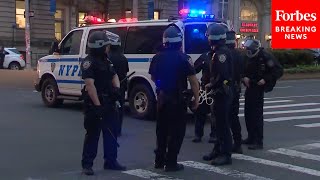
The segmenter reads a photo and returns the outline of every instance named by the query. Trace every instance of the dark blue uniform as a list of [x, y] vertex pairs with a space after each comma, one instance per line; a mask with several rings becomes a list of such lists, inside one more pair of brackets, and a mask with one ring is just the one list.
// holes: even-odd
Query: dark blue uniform
[[212, 85], [212, 89], [218, 93], [214, 96], [213, 113], [216, 118], [216, 125], [218, 142], [215, 145], [215, 150], [221, 155], [231, 157], [232, 145], [232, 139], [230, 129], [230, 120], [229, 116], [232, 99], [233, 74], [232, 55], [229, 49], [224, 45], [215, 48], [215, 53], [213, 54], [211, 66], [210, 71], [211, 72], [210, 77], [211, 77], [210, 81]]
[[[120, 50], [116, 50], [111, 52], [109, 57], [111, 62], [113, 63], [115, 70], [119, 78], [120, 82], [124, 79], [126, 78], [127, 74], [129, 71], [128, 61], [126, 57], [122, 54]], [[117, 133], [119, 135], [121, 135], [122, 131], [123, 116], [124, 110], [125, 97], [125, 93], [127, 89], [127, 80], [126, 80], [120, 84], [121, 97], [120, 104], [121, 106], [119, 110], [119, 123]]]
[[[205, 53], [204, 53], [195, 61], [194, 66], [196, 73], [202, 72], [201, 83], [201, 87], [204, 91], [205, 89], [205, 85], [209, 83], [210, 83], [210, 65], [212, 54], [211, 52], [207, 52]], [[196, 121], [195, 122], [195, 135], [200, 138], [203, 136], [204, 132], [204, 127], [205, 121], [207, 118], [207, 114], [211, 113], [210, 112], [210, 106], [208, 105], [204, 102], [205, 103], [200, 104], [195, 114]], [[214, 116], [215, 115], [211, 114], [211, 130], [210, 137], [215, 137], [215, 123]]]
[[233, 63], [233, 69], [234, 87], [232, 102], [231, 112], [230, 116], [231, 120], [231, 127], [234, 143], [236, 147], [241, 145], [242, 138], [241, 131], [241, 127], [238, 114], [239, 114], [239, 102], [241, 90], [241, 78], [243, 77], [244, 67], [243, 58], [241, 54], [238, 50], [233, 48], [234, 49], [230, 49], [232, 55]]
[[157, 125], [156, 129], [157, 139], [157, 147], [155, 151], [156, 155], [155, 163], [160, 165], [163, 164], [173, 167], [177, 165], [177, 157], [184, 139], [186, 128], [186, 119], [185, 115], [187, 110], [186, 102], [183, 101], [182, 92], [187, 89], [187, 77], [195, 74], [194, 67], [193, 69], [191, 58], [185, 54], [177, 50], [166, 49], [154, 56], [150, 66], [149, 72], [156, 84], [157, 90]]
[[117, 145], [116, 138], [117, 128], [117, 120], [113, 102], [108, 98], [104, 98], [102, 97], [111, 95], [112, 91], [112, 78], [116, 73], [111, 62], [107, 59], [95, 59], [89, 55], [82, 63], [81, 67], [82, 73], [82, 79], [86, 79], [89, 78], [94, 79], [94, 84], [96, 88], [99, 99], [103, 107], [104, 111], [102, 119], [99, 118], [96, 113], [94, 108], [95, 108], [89, 96], [90, 95], [85, 95], [84, 100], [85, 107], [84, 114], [84, 128], [86, 129], [86, 133], [83, 150], [82, 159], [82, 164], [83, 168], [91, 168], [94, 160], [97, 154], [98, 143], [101, 131], [103, 132], [103, 137], [104, 155], [105, 165], [110, 166], [116, 162], [117, 156]]

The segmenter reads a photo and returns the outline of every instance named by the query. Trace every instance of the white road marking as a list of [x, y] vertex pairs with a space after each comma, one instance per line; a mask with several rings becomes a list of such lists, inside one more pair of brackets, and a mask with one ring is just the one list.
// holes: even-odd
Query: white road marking
[[293, 86], [281, 86], [279, 87], [273, 87], [276, 89], [291, 88]]
[[[263, 98], [266, 100], [277, 99], [292, 98], [296, 98], [311, 97], [320, 97], [320, 95], [302, 95], [300, 96], [291, 96], [277, 97]], [[240, 101], [244, 101], [244, 98], [241, 98]]]
[[255, 163], [262, 164], [275, 167], [286, 169], [294, 171], [301, 173], [307, 174], [315, 176], [319, 176], [320, 178], [320, 171], [319, 171], [312, 169], [302, 167], [293, 165], [269, 160], [258, 158], [253, 157], [245, 155], [238, 154], [234, 154], [233, 153], [232, 158], [240, 160], [250, 161]]
[[217, 167], [202, 163], [198, 162], [190, 161], [186, 161], [182, 162], [179, 162], [185, 166], [197, 169], [204, 170], [212, 172], [219, 174], [230, 176], [235, 178], [239, 178], [249, 180], [272, 180], [269, 178], [267, 178], [255, 175], [250, 173], [246, 173], [235, 170], [224, 168]]
[[269, 150], [270, 152], [286, 155], [288, 156], [301, 158], [311, 160], [320, 161], [320, 156], [318, 155], [311, 154], [297, 151], [295, 150], [286, 149], [282, 148], [278, 148], [280, 149], [270, 150]]
[[[320, 108], [316, 108], [314, 109], [304, 109], [296, 110], [280, 111], [264, 112], [264, 115], [273, 114], [286, 114], [293, 113], [308, 112], [316, 112], [320, 111]], [[244, 114], [239, 114], [239, 117], [244, 117]]]
[[[264, 110], [265, 109], [279, 108], [292, 107], [306, 106], [319, 105], [320, 103], [300, 103], [296, 104], [290, 104], [280, 105], [268, 106], [264, 106]], [[240, 110], [244, 110], [244, 108], [239, 108]]]
[[[313, 119], [320, 118], [320, 115], [309, 115], [307, 116], [296, 116], [282, 117], [274, 118], [264, 119], [264, 121], [269, 122], [287, 121], [292, 120], [308, 119]], [[265, 112], [264, 114], [266, 114]]]
[[309, 144], [299, 145], [291, 147], [291, 149], [302, 150], [309, 150], [320, 149], [320, 143], [313, 143]]
[[[292, 102], [294, 100], [279, 100], [277, 101], [265, 101], [264, 104], [278, 103], [288, 102]], [[244, 105], [246, 103], [240, 103], [240, 105]]]
[[135, 176], [146, 179], [157, 180], [183, 180], [181, 179], [176, 178], [163, 175], [152, 172], [147, 170], [140, 169], [137, 169], [133, 170], [123, 171], [123, 173]]
[[312, 123], [310, 124], [306, 124], [294, 125], [298, 127], [309, 128], [320, 127], [320, 123]]

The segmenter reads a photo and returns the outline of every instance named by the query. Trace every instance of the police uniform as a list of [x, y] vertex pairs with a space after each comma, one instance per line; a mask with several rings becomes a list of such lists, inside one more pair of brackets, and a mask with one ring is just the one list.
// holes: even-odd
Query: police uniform
[[227, 31], [227, 36], [226, 43], [231, 52], [233, 61], [233, 72], [234, 86], [232, 104], [230, 118], [232, 134], [234, 142], [232, 151], [235, 153], [241, 153], [242, 155], [242, 150], [241, 146], [242, 142], [241, 127], [238, 114], [239, 114], [239, 102], [241, 90], [241, 77], [242, 79], [244, 69], [243, 64], [243, 58], [241, 54], [235, 47], [236, 42], [235, 41], [235, 32], [233, 31], [229, 31], [228, 33]]
[[[94, 83], [101, 106], [95, 106], [92, 101], [85, 88], [83, 89], [84, 103], [84, 128], [86, 129], [86, 133], [83, 147], [82, 162], [83, 172], [87, 175], [93, 175], [93, 169], [92, 171], [93, 162], [97, 154], [98, 143], [101, 131], [102, 131], [103, 135], [104, 159], [104, 169], [122, 170], [126, 169], [117, 162], [117, 136], [115, 136], [117, 132], [117, 121], [115, 107], [115, 101], [119, 98], [115, 96], [115, 89], [112, 83], [113, 78], [116, 74], [116, 73], [112, 64], [104, 55], [105, 44], [99, 49], [102, 51], [100, 55], [94, 55], [94, 53], [90, 53], [83, 61], [81, 65], [82, 79], [93, 79]], [[89, 41], [103, 39], [104, 36], [99, 32], [94, 32], [90, 38], [89, 36]]]
[[123, 54], [120, 49], [120, 44], [116, 43], [117, 44], [112, 44], [111, 51], [109, 56], [110, 60], [113, 64], [116, 72], [118, 76], [120, 81], [121, 81], [124, 80], [124, 82], [121, 83], [120, 87], [121, 95], [121, 99], [120, 104], [121, 106], [119, 110], [119, 123], [117, 132], [118, 136], [121, 136], [122, 130], [123, 117], [124, 109], [123, 107], [125, 102], [125, 93], [127, 89], [127, 80], [125, 80], [124, 79], [126, 78], [127, 74], [129, 71], [128, 61], [126, 57]]
[[[244, 76], [250, 79], [249, 83], [249, 87], [246, 88], [245, 97], [245, 117], [246, 125], [248, 133], [248, 138], [244, 142], [244, 144], [250, 144], [249, 149], [263, 149], [263, 112], [264, 96], [264, 92], [268, 90], [269, 87], [273, 88], [275, 81], [282, 76], [282, 68], [280, 64], [268, 53], [261, 48], [261, 44], [256, 40], [249, 40], [245, 44], [248, 50], [248, 54], [249, 58], [245, 68]], [[267, 82], [263, 85], [258, 85], [258, 82], [263, 79]], [[256, 48], [250, 49], [251, 45], [246, 45], [251, 43], [252, 44], [256, 44]]]
[[218, 140], [214, 147], [213, 151], [207, 156], [204, 156], [204, 160], [212, 160], [211, 165], [224, 165], [232, 163], [231, 157], [232, 147], [232, 139], [230, 129], [230, 120], [229, 115], [231, 107], [232, 98], [233, 74], [232, 55], [230, 51], [225, 44], [226, 34], [225, 28], [220, 25], [216, 24], [211, 24], [208, 28], [208, 38], [211, 45], [214, 49], [215, 53], [214, 52], [211, 58], [210, 73], [210, 85], [208, 88], [216, 92], [214, 97], [214, 101], [212, 110], [216, 118], [216, 122], [217, 136]]
[[[150, 65], [149, 74], [151, 74], [152, 78], [156, 85], [157, 89], [157, 123], [156, 127], [157, 145], [155, 152], [156, 156], [155, 161], [155, 168], [161, 168], [165, 167], [165, 171], [175, 171], [182, 170], [183, 166], [177, 163], [177, 158], [185, 135], [186, 127], [186, 116], [187, 107], [186, 102], [183, 101], [182, 92], [187, 89], [187, 77], [195, 74], [192, 61], [190, 57], [180, 51], [179, 48], [171, 48], [169, 47], [154, 56]], [[178, 28], [171, 26], [167, 28], [164, 34], [164, 44], [166, 41], [166, 34], [173, 33], [173, 37], [175, 34], [181, 34], [176, 32]], [[182, 40], [182, 35], [179, 37], [174, 37], [168, 39], [178, 40], [180, 44]]]
[[[205, 89], [205, 85], [209, 83], [210, 83], [210, 58], [213, 54], [210, 52], [205, 52], [195, 61], [194, 66], [196, 73], [202, 72], [201, 83], [201, 87], [204, 91]], [[210, 105], [206, 104], [205, 100], [199, 107], [195, 113], [195, 136], [196, 136], [193, 140], [193, 142], [200, 142], [202, 137], [204, 133], [204, 127], [207, 116], [210, 112]], [[216, 139], [215, 130], [215, 123], [214, 116], [212, 113], [210, 117], [211, 125], [211, 131], [210, 136], [209, 143], [214, 143]]]

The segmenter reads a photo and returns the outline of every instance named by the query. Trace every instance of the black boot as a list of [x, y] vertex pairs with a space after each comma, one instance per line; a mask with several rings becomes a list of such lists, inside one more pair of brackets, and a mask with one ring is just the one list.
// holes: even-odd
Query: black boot
[[213, 165], [217, 166], [228, 165], [232, 164], [232, 160], [230, 156], [222, 155], [220, 156], [219, 156], [214, 159], [213, 160], [211, 163]]
[[184, 166], [181, 164], [178, 163], [174, 165], [166, 165], [165, 168], [166, 173], [167, 172], [171, 172], [180, 171], [184, 169]]
[[250, 145], [254, 143], [254, 141], [252, 139], [248, 138], [244, 140], [243, 139], [242, 144]]
[[111, 163], [106, 163], [105, 161], [104, 165], [104, 169], [108, 170], [106, 169], [113, 170], [124, 171], [127, 169], [125, 168], [127, 167], [123, 166], [116, 161]]
[[83, 174], [88, 175], [86, 176], [90, 176], [94, 175], [94, 172], [92, 168], [83, 168], [82, 173]]
[[214, 150], [208, 154], [203, 156], [203, 160], [208, 161], [210, 161], [214, 159], [219, 156], [219, 153], [215, 150]]
[[201, 137], [197, 136], [192, 140], [192, 142], [197, 143], [201, 142]]
[[249, 150], [259, 150], [263, 149], [263, 144], [261, 143], [255, 143], [249, 146], [248, 147]]
[[154, 168], [157, 169], [163, 169], [165, 165], [165, 163], [163, 162], [155, 162], [154, 164]]
[[242, 149], [241, 144], [233, 144], [232, 152], [238, 154], [243, 154], [243, 150]]

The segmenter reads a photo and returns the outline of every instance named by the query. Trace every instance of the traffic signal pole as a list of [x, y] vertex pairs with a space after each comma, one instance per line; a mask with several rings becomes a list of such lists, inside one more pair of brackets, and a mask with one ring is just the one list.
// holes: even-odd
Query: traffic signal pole
[[30, 5], [29, 0], [25, 0], [25, 18], [26, 22], [25, 33], [26, 51], [26, 69], [29, 70], [31, 69], [31, 55], [30, 38]]

